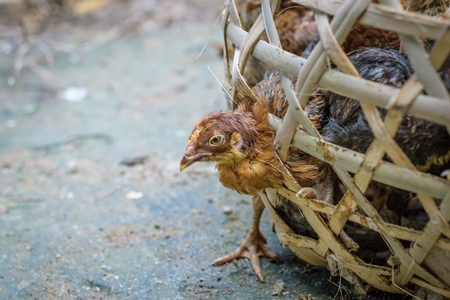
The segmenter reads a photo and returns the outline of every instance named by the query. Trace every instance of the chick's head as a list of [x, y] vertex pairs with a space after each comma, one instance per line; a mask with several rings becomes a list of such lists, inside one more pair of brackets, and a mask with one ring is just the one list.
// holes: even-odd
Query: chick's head
[[218, 164], [233, 164], [243, 159], [250, 150], [255, 141], [256, 137], [258, 133], [255, 127], [255, 121], [252, 117], [251, 113], [240, 111], [219, 111], [211, 113], [198, 122], [194, 128], [189, 138], [184, 154], [180, 162], [180, 171], [197, 162], [215, 162]]

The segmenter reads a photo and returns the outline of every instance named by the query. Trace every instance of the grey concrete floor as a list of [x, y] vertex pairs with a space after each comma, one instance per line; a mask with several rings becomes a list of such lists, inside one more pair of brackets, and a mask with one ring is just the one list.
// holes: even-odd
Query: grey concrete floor
[[[213, 24], [217, 15], [194, 23], [118, 38], [75, 60], [69, 55], [58, 55], [55, 65], [47, 67], [48, 75], [45, 79], [25, 69], [15, 87], [7, 86], [6, 79], [12, 66], [12, 56], [0, 56], [0, 299], [11, 299], [310, 299], [352, 298], [351, 293], [324, 269], [309, 268], [287, 249], [280, 246], [276, 236], [271, 231], [269, 217], [264, 215], [261, 227], [270, 245], [284, 260], [283, 265], [261, 259], [267, 283], [258, 283], [248, 261], [241, 260], [219, 267], [210, 266], [210, 261], [235, 249], [246, 233], [252, 213], [250, 199], [226, 189], [220, 184], [213, 166], [197, 165], [179, 174], [179, 162], [189, 133], [197, 120], [210, 111], [226, 108], [225, 100], [219, 84], [209, 69], [219, 78], [223, 78], [222, 58], [213, 44], [221, 44], [221, 29]], [[86, 96], [68, 102], [62, 92], [71, 87], [87, 92]], [[273, 295], [273, 288], [280, 279], [286, 287], [278, 297]], [[120, 163], [137, 157], [142, 159], [130, 167]]]

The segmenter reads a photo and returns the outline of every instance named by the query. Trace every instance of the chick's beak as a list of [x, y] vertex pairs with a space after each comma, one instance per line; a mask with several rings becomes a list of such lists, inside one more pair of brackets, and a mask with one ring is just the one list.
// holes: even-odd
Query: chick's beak
[[188, 167], [196, 162], [200, 161], [204, 158], [212, 154], [208, 153], [196, 153], [194, 146], [190, 145], [186, 149], [184, 154], [180, 162], [180, 172], [181, 172]]
[[188, 157], [185, 155], [184, 154], [180, 162], [180, 172], [184, 171], [183, 170], [191, 165], [196, 162], [192, 157]]

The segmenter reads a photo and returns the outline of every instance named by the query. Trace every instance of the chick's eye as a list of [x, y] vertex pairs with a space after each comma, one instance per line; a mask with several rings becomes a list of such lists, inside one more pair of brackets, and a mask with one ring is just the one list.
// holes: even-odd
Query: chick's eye
[[216, 135], [212, 137], [211, 137], [209, 141], [209, 144], [213, 146], [217, 146], [221, 144], [223, 142], [224, 138], [222, 135]]

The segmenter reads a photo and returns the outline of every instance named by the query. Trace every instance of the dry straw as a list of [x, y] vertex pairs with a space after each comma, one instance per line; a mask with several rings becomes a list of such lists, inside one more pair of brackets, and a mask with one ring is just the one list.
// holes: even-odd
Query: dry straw
[[[369, 286], [388, 292], [406, 294], [413, 284], [450, 298], [450, 185], [448, 180], [417, 171], [393, 139], [404, 113], [446, 126], [450, 133], [450, 100], [447, 90], [436, 72], [450, 53], [450, 21], [403, 11], [397, 0], [379, 0], [381, 4], [373, 4], [371, 0], [294, 0], [294, 2], [313, 9], [321, 40], [307, 60], [282, 50], [273, 19], [273, 12], [280, 6], [280, 0], [261, 0], [262, 12], [247, 33], [243, 28], [235, 1], [229, 0], [225, 7], [223, 20], [224, 40], [228, 48], [233, 45], [236, 50], [232, 58], [227, 50], [224, 55], [226, 82], [229, 94], [232, 98], [253, 94], [242, 75], [250, 54], [280, 70], [284, 89], [289, 103], [289, 110], [283, 122], [270, 115], [270, 122], [277, 132], [275, 143], [280, 159], [284, 160], [290, 144], [330, 164], [347, 189], [346, 194], [334, 205], [297, 196], [301, 188], [286, 169], [285, 188], [274, 190], [266, 190], [262, 197], [280, 241], [292, 249], [297, 256], [311, 264], [327, 266], [333, 274], [337, 274], [354, 284], [358, 293], [365, 294]], [[356, 22], [369, 26], [396, 31], [416, 72], [400, 89], [386, 86], [362, 79], [339, 45], [343, 42]], [[357, 153], [345, 148], [325, 142], [308, 119], [303, 111], [311, 91], [316, 83], [336, 93], [358, 100], [375, 137], [373, 142], [365, 154]], [[416, 194], [429, 219], [422, 231], [386, 223], [364, 195], [372, 179]], [[348, 220], [380, 234], [396, 259], [389, 259], [390, 267], [366, 263], [342, 243], [338, 236]], [[295, 234], [277, 214], [272, 206], [278, 193], [294, 202], [319, 237], [315, 239]], [[433, 49], [429, 55], [420, 46], [417, 36], [423, 36], [437, 40]], [[383, 122], [379, 115], [377, 106], [389, 110]], [[327, 69], [328, 58], [332, 60], [341, 71]], [[289, 75], [298, 76], [295, 87], [291, 88]], [[393, 163], [386, 162], [382, 159], [387, 152]], [[269, 43], [259, 39], [266, 31]], [[400, 240], [412, 242], [408, 248], [404, 247]], [[328, 222], [323, 220], [319, 214], [328, 214]], [[433, 198], [442, 200], [438, 206]], [[234, 106], [233, 101], [229, 99], [230, 108]], [[328, 15], [333, 15], [333, 20], [329, 22]], [[299, 124], [304, 130], [297, 130]], [[427, 95], [420, 94], [423, 89]]]

